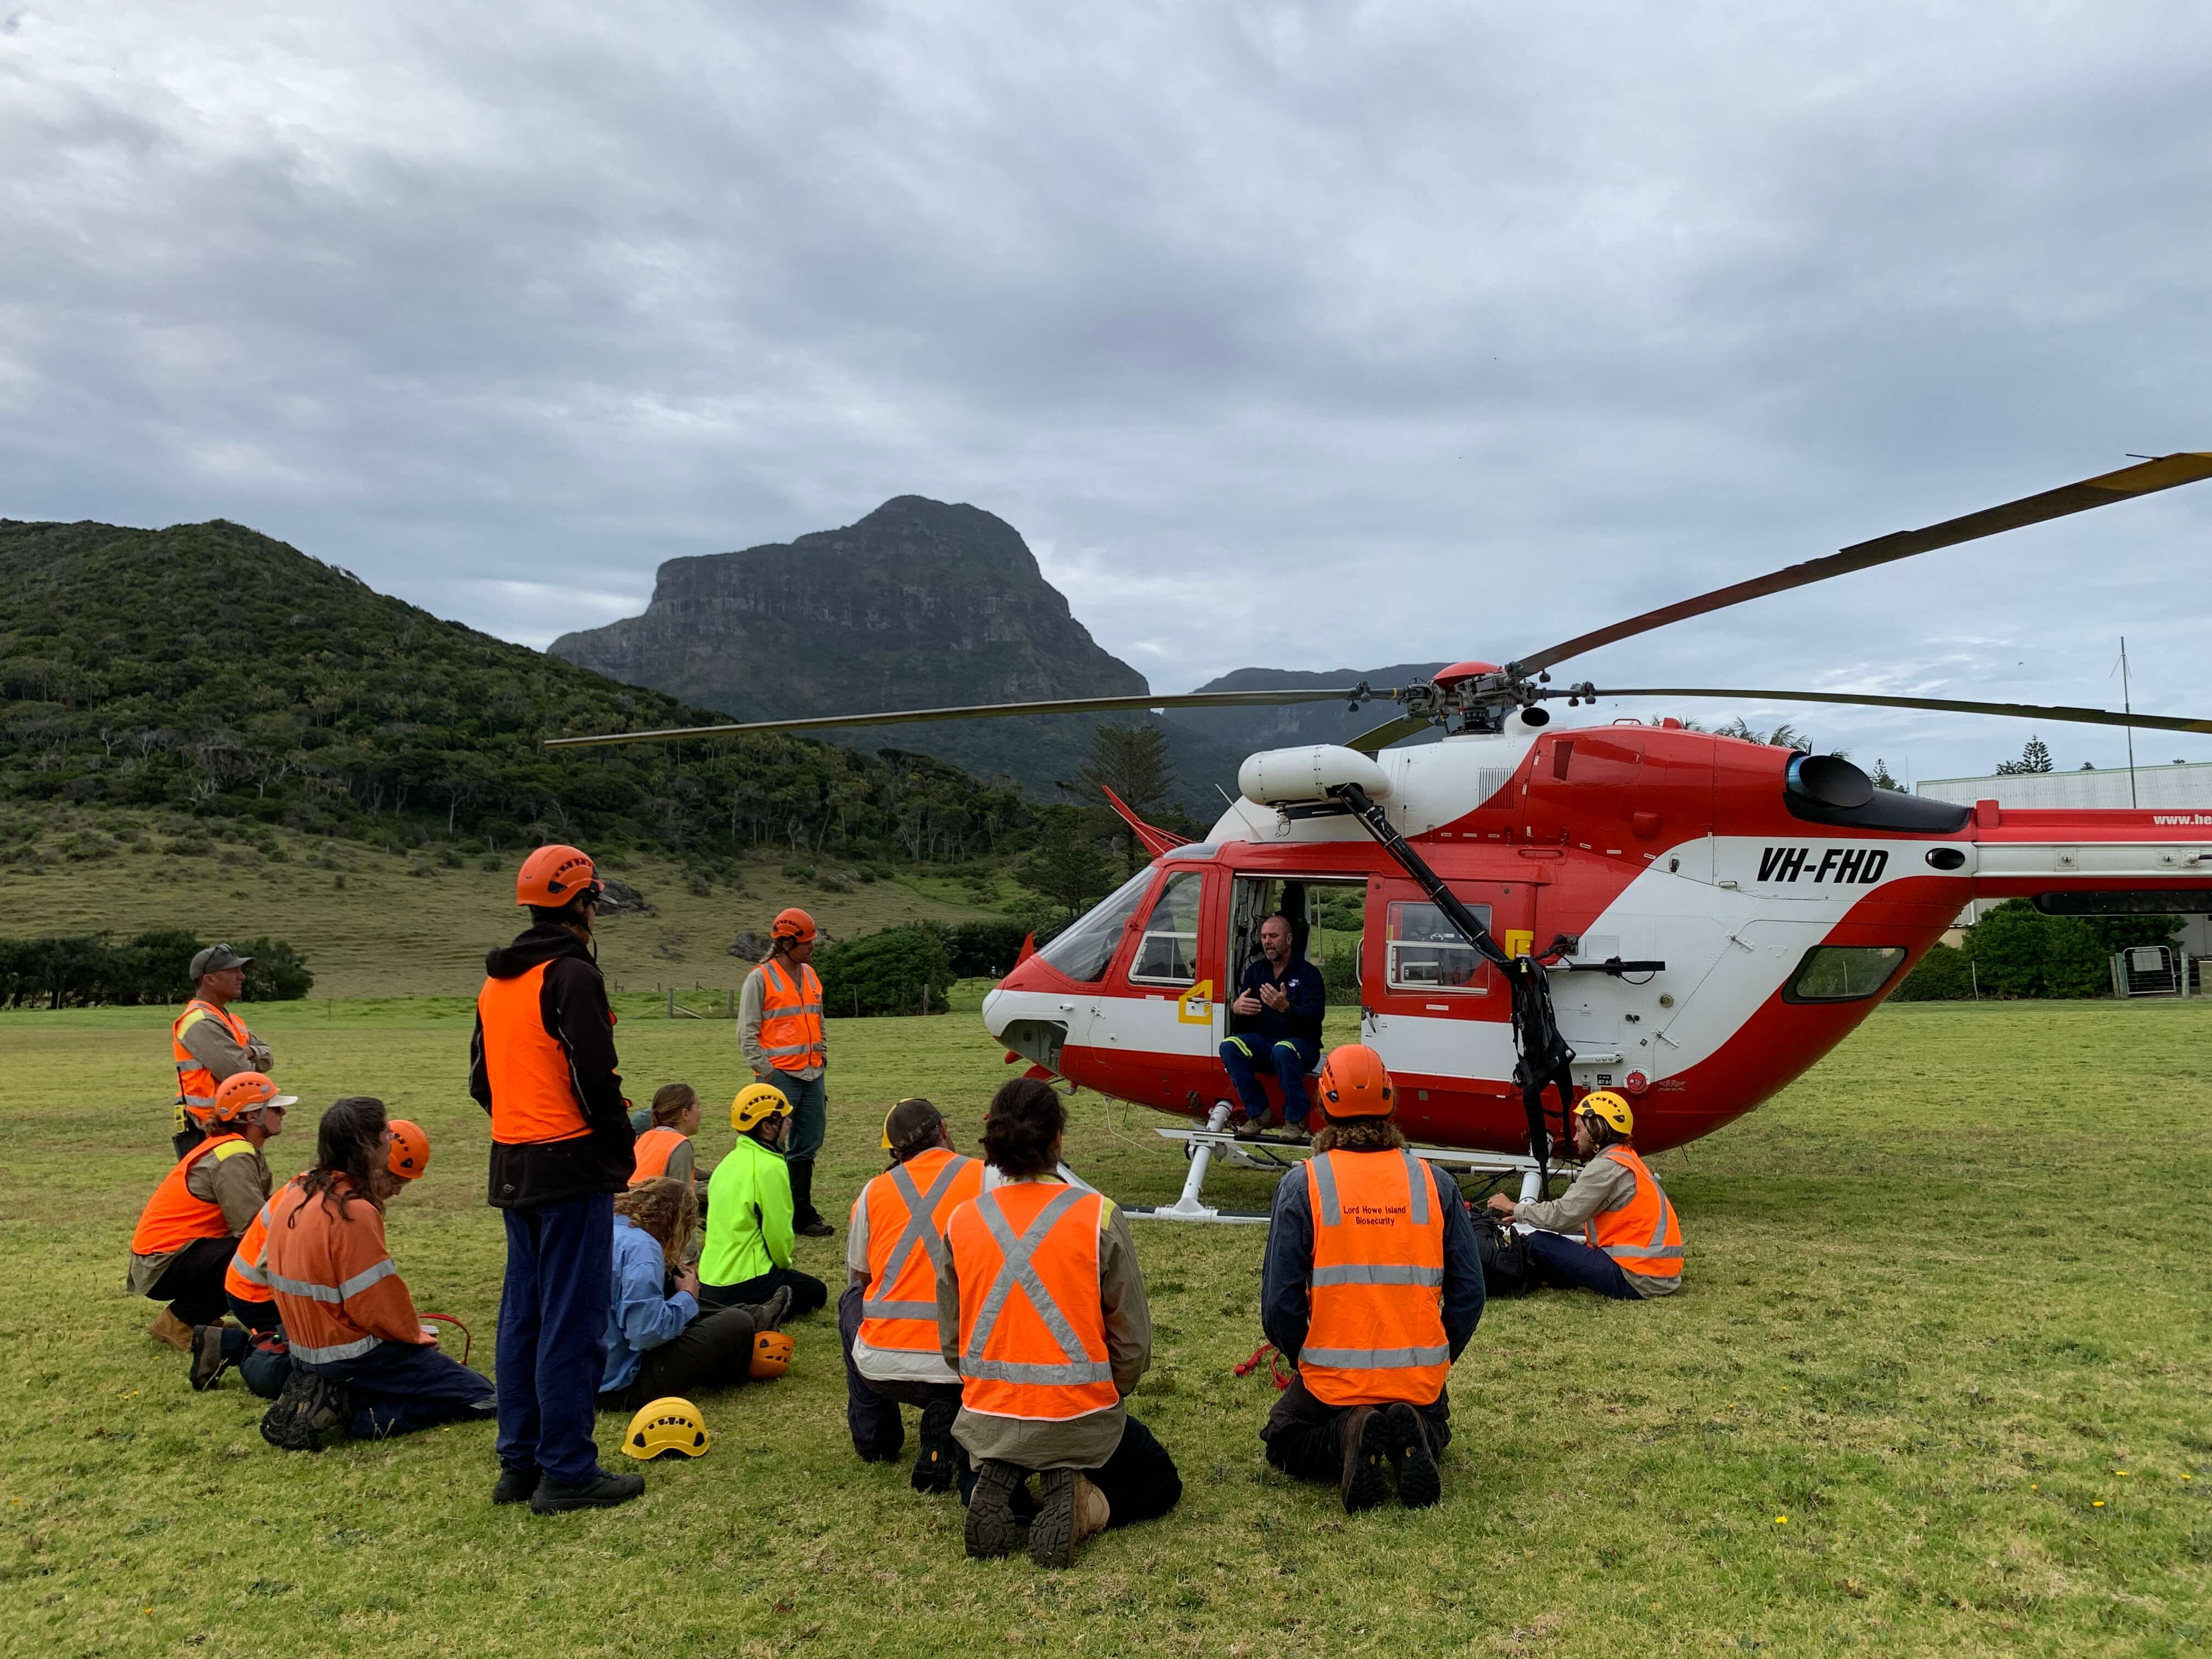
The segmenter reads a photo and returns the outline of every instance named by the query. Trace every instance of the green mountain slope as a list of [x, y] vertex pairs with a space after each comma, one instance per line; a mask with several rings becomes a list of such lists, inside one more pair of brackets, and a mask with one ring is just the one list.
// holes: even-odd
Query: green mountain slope
[[[1250, 708], [1176, 711], [1168, 718], [1242, 754], [1268, 748], [1343, 742], [1389, 721], [1396, 711], [1395, 705], [1377, 701], [1352, 714], [1342, 702], [1306, 703], [1274, 708]], [[1200, 691], [1358, 685], [1362, 680], [1376, 687], [1400, 687], [1413, 678], [1427, 678], [1445, 664], [1431, 663], [1395, 665], [1367, 671], [1344, 669], [1320, 672], [1256, 668], [1238, 669], [1194, 689]], [[1442, 727], [1432, 727], [1427, 734], [1404, 741], [1410, 744], [1433, 742], [1443, 737]]]
[[690, 859], [769, 844], [799, 854], [831, 848], [951, 861], [986, 854], [1031, 816], [1018, 796], [918, 756], [873, 757], [799, 738], [758, 738], [555, 753], [539, 746], [547, 736], [711, 722], [714, 714], [434, 617], [276, 541], [224, 520], [150, 531], [101, 525], [0, 521], [0, 799], [172, 809], [401, 845], [444, 840], [507, 850], [541, 837], [654, 848]]
[[[738, 551], [671, 560], [659, 566], [653, 599], [643, 615], [557, 638], [550, 653], [631, 684], [651, 687], [742, 720], [1081, 696], [1141, 695], [1150, 689], [1141, 675], [1097, 645], [1042, 574], [1013, 526], [984, 510], [909, 495], [894, 498], [849, 526]], [[1044, 799], [1078, 775], [1098, 721], [1073, 716], [939, 722], [833, 732], [836, 740], [863, 748], [894, 747], [935, 756], [983, 777], [1007, 776]], [[1209, 820], [1241, 757], [1193, 727], [1154, 720], [1168, 736], [1182, 805]]]

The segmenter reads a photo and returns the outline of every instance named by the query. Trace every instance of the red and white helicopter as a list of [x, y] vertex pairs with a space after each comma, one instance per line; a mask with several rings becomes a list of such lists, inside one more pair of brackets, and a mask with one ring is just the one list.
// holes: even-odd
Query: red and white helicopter
[[[1465, 661], [1403, 687], [1147, 696], [856, 714], [555, 740], [567, 746], [958, 718], [1346, 700], [1395, 702], [1400, 714], [1349, 744], [1261, 751], [1243, 763], [1237, 799], [1195, 845], [1123, 814], [1155, 858], [1149, 866], [1012, 970], [983, 1003], [990, 1035], [1044, 1074], [1189, 1120], [1192, 1167], [1181, 1199], [1156, 1216], [1232, 1220], [1200, 1201], [1210, 1158], [1255, 1155], [1228, 1135], [1227, 1000], [1270, 913], [1291, 915], [1300, 951], [1326, 897], [1358, 898], [1361, 1032], [1401, 1085], [1402, 1127], [1437, 1161], [1542, 1184], [1572, 1099], [1592, 1087], [1616, 1087], [1636, 1099], [1638, 1146], [1648, 1152], [1686, 1144], [1751, 1110], [1799, 1076], [1866, 1018], [1972, 899], [2024, 896], [2053, 914], [2212, 910], [2212, 814], [2194, 825], [2148, 811], [1972, 809], [1877, 788], [1850, 763], [1686, 729], [1677, 720], [1550, 730], [1547, 702], [1613, 696], [1781, 699], [2212, 732], [2212, 721], [2075, 708], [1804, 691], [1552, 685], [1548, 670], [1585, 652], [1750, 599], [2212, 476], [2212, 454], [2185, 452], [1919, 530], [1899, 532], [1589, 632], [1502, 665]], [[1439, 743], [1401, 750], [1389, 746], [1434, 723], [1448, 728]]]

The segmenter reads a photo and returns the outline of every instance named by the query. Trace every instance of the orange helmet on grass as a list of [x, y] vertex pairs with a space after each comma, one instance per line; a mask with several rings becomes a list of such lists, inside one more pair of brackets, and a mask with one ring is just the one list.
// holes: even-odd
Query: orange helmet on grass
[[756, 1380], [768, 1380], [782, 1375], [789, 1369], [796, 1346], [792, 1336], [779, 1330], [756, 1334], [748, 1368], [750, 1376]]

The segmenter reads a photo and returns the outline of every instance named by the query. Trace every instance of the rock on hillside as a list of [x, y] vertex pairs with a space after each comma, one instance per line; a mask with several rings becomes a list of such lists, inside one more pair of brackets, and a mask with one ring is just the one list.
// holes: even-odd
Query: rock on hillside
[[[659, 568], [653, 597], [643, 615], [557, 638], [551, 653], [616, 679], [679, 696], [741, 720], [1093, 696], [1141, 695], [1150, 689], [1142, 675], [1098, 646], [1046, 579], [1018, 531], [981, 509], [908, 495], [893, 498], [852, 526], [742, 550], [670, 560]], [[1089, 717], [939, 722], [822, 732], [841, 743], [931, 754], [983, 776], [1006, 775], [1042, 796], [1076, 776], [1097, 722]], [[1193, 728], [1166, 724], [1182, 798], [1210, 818], [1215, 783], [1231, 783], [1238, 759]]]

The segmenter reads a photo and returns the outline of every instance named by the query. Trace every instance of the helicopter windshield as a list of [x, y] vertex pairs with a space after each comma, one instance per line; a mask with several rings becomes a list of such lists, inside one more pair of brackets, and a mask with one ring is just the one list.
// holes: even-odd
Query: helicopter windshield
[[1124, 925], [1135, 912], [1152, 884], [1153, 872], [1149, 867], [1136, 875], [1039, 950], [1036, 956], [1067, 978], [1080, 982], [1094, 982], [1102, 979], [1115, 950]]

